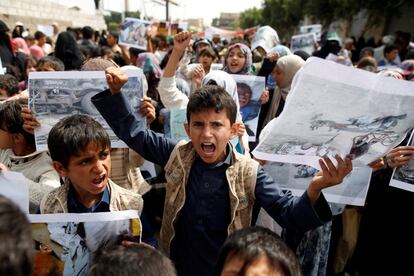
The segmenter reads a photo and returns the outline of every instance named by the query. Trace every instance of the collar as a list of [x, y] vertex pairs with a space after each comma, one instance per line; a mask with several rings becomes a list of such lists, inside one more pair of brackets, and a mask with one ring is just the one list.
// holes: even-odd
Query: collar
[[38, 157], [38, 156], [44, 152], [45, 151], [36, 151], [30, 154], [23, 156], [19, 156], [15, 155], [11, 149], [9, 149], [9, 159], [10, 165], [17, 165], [21, 164], [26, 163]]
[[69, 184], [69, 188], [67, 205], [69, 214], [70, 213], [85, 213], [104, 212], [108, 212], [111, 210], [109, 209], [110, 203], [110, 195], [108, 185], [108, 183], [105, 189], [101, 195], [101, 200], [93, 206], [89, 208], [87, 208], [80, 202], [78, 200], [76, 196], [76, 192], [72, 184], [70, 182]]

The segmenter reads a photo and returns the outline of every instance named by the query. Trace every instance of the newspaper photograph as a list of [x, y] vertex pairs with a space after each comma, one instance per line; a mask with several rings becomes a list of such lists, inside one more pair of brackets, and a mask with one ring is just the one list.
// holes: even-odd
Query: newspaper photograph
[[296, 75], [284, 108], [280, 116], [272, 121], [264, 128], [262, 140], [252, 154], [257, 158], [270, 161], [309, 165], [319, 169], [318, 161], [322, 156], [327, 155], [332, 158], [337, 154], [343, 157], [349, 155], [353, 160], [353, 167], [364, 166], [379, 158], [402, 141], [414, 124], [414, 93], [414, 83], [381, 76], [373, 73], [345, 66], [329, 61], [312, 57]]
[[315, 33], [307, 33], [305, 34], [301, 34], [292, 36], [291, 41], [291, 49], [292, 53], [296, 51], [301, 50], [307, 52], [310, 56], [316, 50], [315, 46], [317, 42]]
[[125, 18], [124, 22], [122, 23], [120, 32], [119, 37], [119, 44], [127, 46], [144, 50], [147, 50], [147, 39], [146, 35], [148, 27], [151, 22], [147, 21], [134, 18]]
[[[355, 167], [348, 176], [346, 176], [341, 184], [330, 187], [323, 190], [323, 194], [328, 202], [335, 203], [359, 206], [363, 206], [364, 205], [371, 177], [372, 168], [366, 167]], [[314, 168], [309, 166], [303, 165], [275, 162], [267, 162], [263, 167], [265, 171], [269, 174], [282, 189], [290, 190], [295, 196], [301, 196], [307, 189], [312, 179], [318, 171]]]
[[189, 140], [189, 138], [185, 130], [184, 125], [187, 121], [187, 119], [186, 115], [187, 109], [171, 109], [170, 118], [170, 124], [171, 138], [177, 140], [177, 141], [182, 140]]
[[[111, 144], [113, 148], [127, 147], [125, 143], [118, 138], [91, 102], [91, 98], [98, 93], [108, 88], [104, 72], [102, 71], [69, 71], [65, 72], [36, 72], [30, 73], [28, 85], [29, 95], [29, 106], [39, 122], [41, 126], [35, 130], [36, 150], [47, 150], [47, 138], [51, 129], [58, 121], [67, 116], [77, 114], [82, 114], [90, 116], [96, 120], [106, 129], [111, 140]], [[122, 91], [127, 97], [133, 110], [137, 110], [140, 104], [140, 100], [143, 96], [143, 87], [142, 82], [143, 74], [141, 69], [125, 71], [129, 77], [128, 82], [123, 86]], [[144, 121], [147, 119], [137, 112], [136, 116]]]
[[321, 39], [322, 29], [322, 25], [320, 24], [313, 24], [311, 25], [307, 25], [301, 26], [299, 31], [303, 34], [308, 33], [315, 33], [317, 41], [320, 41]]
[[93, 262], [95, 256], [104, 248], [119, 244], [125, 240], [140, 243], [141, 239], [142, 227], [137, 210], [104, 213], [68, 214], [28, 215], [32, 228], [32, 234], [35, 250], [34, 265], [32, 275], [87, 275], [89, 264]]
[[235, 80], [237, 84], [237, 89], [240, 108], [240, 112], [242, 117], [242, 120], [245, 125], [246, 131], [249, 137], [249, 141], [256, 141], [256, 136], [257, 132], [258, 122], [261, 105], [260, 98], [265, 89], [265, 79], [264, 77], [245, 75], [236, 75], [232, 75]]
[[[410, 163], [406, 165], [394, 169], [392, 177], [391, 176], [390, 186], [395, 187], [412, 192], [414, 192], [414, 161], [412, 158], [410, 162]], [[413, 136], [414, 132], [414, 131], [410, 134], [410, 138], [408, 144], [410, 146], [414, 146]]]

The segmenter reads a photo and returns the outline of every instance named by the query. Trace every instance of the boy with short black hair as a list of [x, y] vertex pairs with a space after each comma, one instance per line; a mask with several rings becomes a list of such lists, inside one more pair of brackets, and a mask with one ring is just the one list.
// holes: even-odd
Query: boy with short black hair
[[104, 249], [102, 253], [91, 267], [88, 274], [90, 276], [127, 276], [134, 275], [157, 276], [176, 276], [176, 272], [173, 263], [159, 251], [147, 246], [131, 246], [127, 247], [118, 245]]
[[239, 230], [229, 236], [220, 251], [215, 270], [215, 275], [249, 275], [253, 274], [260, 275], [287, 275], [298, 276], [302, 275], [300, 264], [298, 258], [295, 254], [281, 238], [277, 234], [266, 228], [255, 226]]
[[53, 213], [87, 213], [132, 210], [139, 210], [143, 227], [142, 241], [155, 247], [159, 246], [153, 237], [153, 232], [145, 216], [141, 212], [143, 208], [143, 201], [141, 195], [129, 190], [122, 188], [109, 179], [111, 168], [111, 159], [110, 155], [111, 145], [110, 138], [103, 127], [91, 117], [84, 115], [74, 115], [63, 118], [51, 129], [48, 138], [48, 146], [54, 168], [63, 179], [64, 184], [43, 197], [40, 206], [40, 213], [44, 214]]
[[8, 98], [18, 94], [19, 92], [19, 86], [17, 79], [13, 76], [9, 74], [4, 74], [6, 75], [0, 75], [0, 101], [4, 100]]
[[117, 211], [133, 209], [137, 210], [141, 212], [143, 206], [143, 202], [141, 196], [131, 191], [125, 189], [115, 184], [109, 178], [111, 167], [110, 151], [111, 147], [109, 136], [103, 127], [96, 121], [89, 116], [81, 115], [72, 115], [63, 119], [56, 124], [51, 130], [48, 137], [48, 147], [53, 163], [54, 168], [64, 180], [64, 185], [52, 191], [41, 200], [40, 213], [79, 213], [102, 212]]
[[219, 250], [229, 234], [237, 230], [250, 226], [251, 222], [253, 204], [257, 201], [265, 210], [283, 226], [301, 232], [314, 228], [331, 219], [332, 214], [326, 201], [321, 193], [322, 189], [339, 184], [352, 169], [352, 164], [349, 158], [343, 159], [336, 155], [338, 167], [335, 167], [329, 158], [325, 157], [319, 162], [322, 170], [311, 182], [306, 192], [299, 198], [286, 191], [282, 191], [255, 161], [239, 154], [234, 150], [229, 141], [237, 133], [236, 116], [236, 104], [228, 93], [220, 86], [204, 86], [190, 96], [187, 111], [186, 131], [191, 141], [177, 143], [147, 129], [144, 124], [136, 119], [126, 99], [120, 91], [129, 78], [119, 68], [107, 68], [106, 75], [109, 89], [96, 95], [92, 101], [117, 135], [132, 148], [147, 160], [165, 167], [167, 184], [163, 219], [161, 229], [161, 245], [175, 263], [179, 275], [212, 275]]
[[65, 70], [63, 62], [57, 58], [53, 56], [47, 56], [40, 59], [37, 64], [36, 70], [39, 71], [63, 71]]
[[399, 52], [399, 48], [395, 45], [391, 45], [393, 44], [385, 46], [383, 53], [384, 54], [384, 58], [378, 62], [378, 66], [398, 66], [399, 64], [394, 61], [398, 55]]
[[0, 105], [0, 172], [9, 170], [22, 173], [27, 179], [29, 190], [29, 207], [30, 213], [36, 213], [41, 200], [44, 195], [55, 188], [60, 186], [59, 177], [53, 168], [51, 160], [47, 152], [36, 152], [34, 135], [27, 132], [23, 129], [23, 119], [21, 116], [21, 105], [16, 101], [9, 101]]

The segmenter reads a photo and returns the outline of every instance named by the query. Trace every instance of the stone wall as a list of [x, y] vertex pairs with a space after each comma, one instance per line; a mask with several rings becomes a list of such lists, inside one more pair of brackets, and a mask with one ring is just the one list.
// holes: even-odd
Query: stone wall
[[106, 29], [106, 25], [102, 14], [98, 11], [94, 14], [86, 14], [81, 11], [46, 0], [0, 0], [0, 20], [4, 21], [12, 31], [16, 22], [19, 21], [24, 24], [25, 28], [29, 28], [32, 35], [37, 29], [37, 25], [50, 25], [54, 22], [57, 22], [61, 31], [66, 30], [67, 27], [82, 27], [88, 25], [98, 30]]

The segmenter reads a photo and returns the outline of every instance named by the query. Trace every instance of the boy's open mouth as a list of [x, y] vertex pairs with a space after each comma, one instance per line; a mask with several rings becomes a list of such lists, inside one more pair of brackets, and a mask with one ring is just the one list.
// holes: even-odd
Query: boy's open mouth
[[106, 177], [106, 175], [101, 175], [103, 176], [99, 176], [93, 179], [92, 183], [96, 185], [98, 185], [104, 181]]
[[201, 147], [203, 151], [204, 152], [208, 154], [214, 153], [216, 147], [215, 146], [213, 143], [203, 143], [202, 142]]

